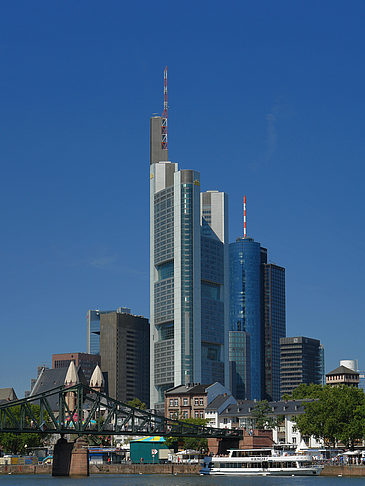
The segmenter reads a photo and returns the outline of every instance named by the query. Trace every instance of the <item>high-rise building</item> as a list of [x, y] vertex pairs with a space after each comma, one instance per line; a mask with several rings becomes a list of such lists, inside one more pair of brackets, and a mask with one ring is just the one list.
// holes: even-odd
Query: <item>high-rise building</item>
[[[244, 237], [229, 245], [230, 265], [230, 330], [246, 334], [239, 339], [236, 334], [231, 334], [230, 339], [236, 342], [234, 351], [230, 357], [230, 361], [234, 363], [233, 368], [238, 376], [234, 379], [238, 383], [245, 384], [240, 386], [240, 393], [244, 390], [244, 396], [237, 396], [238, 390], [231, 390], [236, 399], [254, 399], [261, 400], [264, 381], [263, 365], [264, 359], [263, 338], [264, 340], [263, 323], [264, 316], [263, 311], [263, 265], [267, 259], [267, 251], [251, 238]], [[238, 342], [242, 343], [239, 348]]]
[[[228, 292], [228, 254], [225, 245], [228, 239], [227, 216], [227, 195], [216, 191], [200, 194], [200, 174], [193, 170], [179, 170], [176, 163], [151, 159], [150, 172], [150, 309], [151, 331], [151, 407], [164, 411], [164, 392], [168, 389], [185, 383], [200, 382], [228, 381], [228, 344], [225, 339], [228, 329], [228, 310], [227, 306]], [[151, 146], [155, 143], [151, 134]]]
[[271, 263], [263, 265], [264, 279], [264, 384], [263, 397], [270, 401], [275, 401], [280, 400], [280, 339], [286, 336], [285, 274], [284, 268]]
[[201, 370], [201, 382], [212, 382], [229, 383], [228, 348], [229, 314], [229, 262], [228, 229], [228, 195], [218, 191], [208, 191], [201, 194], [201, 351], [202, 357]]
[[280, 399], [280, 339], [286, 335], [285, 297], [285, 269], [271, 263], [267, 263], [267, 250], [252, 238], [247, 236], [246, 219], [246, 197], [244, 197], [244, 235], [229, 245], [230, 285], [229, 346], [230, 376], [232, 393], [237, 399], [276, 400]]
[[100, 348], [101, 368], [102, 372], [107, 374], [108, 392], [110, 396], [120, 401], [125, 402], [137, 398], [149, 405], [149, 328], [148, 319], [130, 314], [118, 312], [110, 312], [100, 314]]
[[280, 361], [281, 395], [287, 394], [291, 394], [293, 390], [301, 384], [323, 384], [323, 347], [319, 340], [300, 336], [302, 337], [286, 337], [280, 339]]
[[[115, 312], [114, 310], [103, 311], [97, 310], [88, 310], [87, 315], [87, 354], [100, 354], [100, 315], [104, 313]], [[131, 309], [125, 307], [121, 307], [116, 310], [117, 312], [131, 314]]]

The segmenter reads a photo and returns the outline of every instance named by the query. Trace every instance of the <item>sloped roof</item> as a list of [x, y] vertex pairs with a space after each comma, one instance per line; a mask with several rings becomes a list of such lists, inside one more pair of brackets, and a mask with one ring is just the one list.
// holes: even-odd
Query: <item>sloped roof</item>
[[195, 384], [180, 385], [173, 388], [169, 389], [165, 392], [166, 395], [187, 394], [197, 394], [206, 393], [207, 389], [211, 384], [205, 385], [207, 384], [193, 383]]
[[360, 374], [355, 371], [342, 365], [341, 366], [330, 372], [326, 374], [326, 376], [337, 375], [358, 375]]
[[224, 404], [224, 403], [229, 397], [229, 395], [219, 394], [221, 395], [216, 396], [208, 405], [206, 408], [206, 410], [217, 410], [220, 406]]
[[[43, 369], [38, 378], [31, 392], [30, 397], [38, 394], [46, 392], [54, 388], [61, 386], [65, 384], [65, 380], [68, 369], [66, 366], [61, 368], [51, 369]], [[55, 395], [48, 398], [48, 400], [51, 406], [52, 410], [58, 410], [58, 395]], [[84, 384], [88, 385], [87, 381], [82, 370], [80, 366], [77, 369], [78, 381]]]
[[17, 397], [15, 392], [13, 388], [9, 387], [10, 388], [0, 388], [0, 403], [3, 403], [15, 400], [17, 400]]
[[[267, 402], [270, 409], [268, 413], [270, 415], [296, 415], [304, 413], [304, 403], [314, 400], [311, 399], [309, 400], [292, 400], [284, 401], [286, 400], [279, 401]], [[246, 401], [241, 401], [236, 404], [230, 404], [222, 413], [222, 415], [227, 416], [240, 416], [244, 417], [246, 416], [250, 416], [253, 410], [260, 402], [252, 400], [244, 400]]]

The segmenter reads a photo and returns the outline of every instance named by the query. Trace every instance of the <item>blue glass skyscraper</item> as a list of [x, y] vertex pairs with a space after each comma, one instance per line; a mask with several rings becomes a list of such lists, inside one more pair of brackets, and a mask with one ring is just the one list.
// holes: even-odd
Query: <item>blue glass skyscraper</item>
[[[229, 357], [234, 366], [237, 382], [246, 381], [245, 396], [235, 396], [240, 399], [261, 399], [263, 387], [263, 365], [264, 361], [263, 350], [263, 341], [264, 337], [263, 328], [263, 265], [266, 261], [266, 249], [260, 247], [260, 243], [256, 242], [251, 238], [237, 238], [236, 243], [231, 243], [229, 248], [230, 264], [230, 330], [230, 342], [231, 354], [234, 347], [236, 351]], [[232, 333], [238, 331], [246, 333], [245, 339], [239, 339]], [[241, 350], [237, 343], [241, 341]], [[236, 339], [236, 345], [231, 344]]]

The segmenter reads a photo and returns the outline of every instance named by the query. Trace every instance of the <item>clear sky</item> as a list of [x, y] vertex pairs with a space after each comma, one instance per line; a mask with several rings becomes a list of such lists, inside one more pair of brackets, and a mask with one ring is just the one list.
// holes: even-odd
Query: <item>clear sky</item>
[[287, 302], [287, 336], [302, 335], [320, 339], [325, 347], [326, 371], [336, 368], [340, 359], [358, 359], [360, 367], [365, 368], [364, 229], [365, 92], [364, 31], [365, 5], [364, 1], [267, 1], [135, 2], [79, 0], [75, 1], [2, 1], [0, 7], [0, 160], [1, 164], [0, 317], [0, 387], [13, 386], [20, 397], [41, 363], [51, 364], [51, 353], [86, 351], [86, 310], [129, 306], [134, 313], [149, 316], [149, 116], [162, 111], [163, 68], [168, 65], [169, 101], [169, 158], [182, 168], [199, 170], [202, 190], [217, 189], [229, 193], [231, 242], [242, 233], [241, 196], [247, 194], [248, 234], [268, 248], [270, 260], [286, 268]]

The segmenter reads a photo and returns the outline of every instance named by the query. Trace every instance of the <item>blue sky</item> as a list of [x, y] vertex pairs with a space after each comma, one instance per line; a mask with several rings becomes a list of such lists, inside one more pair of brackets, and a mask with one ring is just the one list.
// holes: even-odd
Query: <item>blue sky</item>
[[148, 316], [149, 208], [149, 116], [162, 111], [162, 80], [164, 65], [168, 66], [169, 100], [169, 158], [181, 167], [200, 170], [202, 190], [219, 189], [229, 193], [231, 242], [242, 233], [241, 199], [246, 193], [248, 208], [248, 233], [268, 248], [271, 261], [285, 266], [287, 283], [287, 336], [303, 335], [320, 339], [325, 347], [327, 371], [337, 367], [339, 359], [356, 359], [365, 370], [364, 281], [364, 100], [364, 2], [312, 1], [162, 2], [24, 1], [0, 3], [0, 135], [1, 189], [0, 291], [1, 313], [0, 387], [13, 386], [21, 396], [41, 363], [51, 364], [51, 353], [86, 351], [86, 311], [91, 308], [109, 309], [130, 306], [134, 313]]

